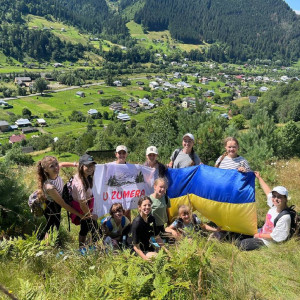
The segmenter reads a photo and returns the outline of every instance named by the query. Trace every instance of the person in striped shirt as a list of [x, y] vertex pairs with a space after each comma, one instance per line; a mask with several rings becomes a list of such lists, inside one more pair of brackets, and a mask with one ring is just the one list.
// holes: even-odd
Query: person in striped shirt
[[228, 137], [224, 140], [224, 144], [226, 152], [221, 156], [217, 159], [215, 166], [216, 167], [222, 169], [236, 169], [240, 172], [247, 172], [251, 171], [251, 169], [247, 161], [244, 157], [238, 155], [239, 144], [237, 139], [233, 137]]

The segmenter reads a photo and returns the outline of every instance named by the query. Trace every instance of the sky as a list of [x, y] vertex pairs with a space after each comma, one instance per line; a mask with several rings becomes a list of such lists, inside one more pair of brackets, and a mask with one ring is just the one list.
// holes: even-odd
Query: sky
[[288, 4], [293, 10], [300, 11], [300, 0], [285, 0]]

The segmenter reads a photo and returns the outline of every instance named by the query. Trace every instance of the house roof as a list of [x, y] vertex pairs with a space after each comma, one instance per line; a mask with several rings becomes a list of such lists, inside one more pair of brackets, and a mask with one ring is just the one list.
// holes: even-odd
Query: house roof
[[31, 78], [29, 77], [15, 77], [15, 81], [30, 82], [31, 80]]
[[117, 117], [117, 118], [121, 120], [126, 121], [131, 119], [129, 115], [125, 113], [119, 113]]
[[21, 134], [22, 135], [12, 135], [9, 139], [10, 143], [21, 142], [19, 141], [25, 140], [26, 140], [26, 139], [25, 135]]
[[0, 105], [2, 105], [7, 106], [8, 104], [6, 101], [2, 100], [0, 100]]
[[99, 112], [95, 109], [90, 109], [88, 112], [88, 114], [93, 115], [91, 114], [96, 114]]
[[46, 123], [46, 121], [45, 120], [41, 118], [42, 119], [37, 119], [37, 122], [40, 123]]
[[19, 126], [20, 125], [28, 125], [32, 123], [27, 119], [21, 119], [23, 118], [19, 119], [14, 123]]
[[10, 124], [6, 121], [0, 121], [0, 126], [7, 126]]

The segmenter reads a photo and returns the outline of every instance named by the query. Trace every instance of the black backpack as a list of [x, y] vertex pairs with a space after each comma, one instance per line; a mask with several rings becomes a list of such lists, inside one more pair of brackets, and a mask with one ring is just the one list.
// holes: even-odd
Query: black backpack
[[[71, 204], [73, 200], [72, 193], [72, 187], [73, 177], [71, 177], [65, 184], [63, 188], [62, 194], [62, 198], [68, 205], [72, 206]], [[69, 230], [70, 232], [70, 213], [67, 211], [68, 220], [68, 224]]]
[[[174, 156], [172, 160], [173, 164], [172, 168], [174, 168], [174, 163], [177, 157], [181, 151], [183, 149], [179, 148], [175, 150]], [[195, 158], [196, 160], [194, 153], [196, 152], [192, 151], [189, 155], [189, 156], [195, 166]]]
[[62, 196], [63, 200], [69, 205], [71, 206], [72, 200], [73, 202], [72, 191], [72, 187], [73, 177], [71, 177], [63, 187]]
[[293, 204], [292, 206], [285, 209], [281, 211], [275, 219], [274, 222], [274, 227], [276, 227], [276, 225], [279, 219], [283, 216], [289, 214], [291, 217], [291, 225], [289, 238], [293, 236], [299, 236], [300, 222], [300, 216], [294, 209], [295, 206]]

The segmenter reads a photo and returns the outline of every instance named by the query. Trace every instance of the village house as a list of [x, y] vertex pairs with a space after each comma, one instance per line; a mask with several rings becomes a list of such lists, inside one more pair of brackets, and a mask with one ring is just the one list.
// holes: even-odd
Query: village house
[[249, 96], [249, 103], [253, 104], [257, 102], [258, 101], [258, 97], [256, 96]]
[[181, 73], [179, 72], [175, 72], [173, 75], [174, 78], [179, 79], [182, 77]]
[[13, 108], [13, 105], [11, 105], [5, 101], [4, 100], [0, 100], [0, 108], [4, 109], [8, 109]]
[[15, 77], [14, 82], [16, 84], [21, 87], [29, 87], [29, 86], [32, 81], [31, 77]]
[[37, 119], [37, 121], [38, 125], [42, 126], [46, 126], [47, 124], [45, 120], [41, 118]]
[[135, 109], [140, 106], [139, 105], [137, 102], [133, 101], [134, 102], [130, 102], [128, 105], [131, 109]]
[[87, 113], [89, 114], [87, 115], [93, 116], [98, 114], [98, 111], [95, 109], [90, 109]]
[[165, 82], [163, 85], [164, 87], [170, 89], [170, 88], [175, 89], [177, 88], [175, 85], [168, 82]]
[[23, 118], [19, 119], [14, 123], [19, 127], [27, 127], [32, 125], [30, 121], [27, 119], [21, 119]]
[[9, 143], [12, 144], [16, 143], [17, 142], [21, 142], [22, 140], [26, 140], [26, 138], [24, 134], [19, 134], [21, 135], [13, 135], [9, 137]]
[[112, 110], [115, 111], [119, 111], [123, 110], [122, 104], [120, 103], [114, 102], [108, 107]]
[[81, 91], [77, 91], [79, 92], [76, 92], [76, 96], [81, 98], [85, 97], [85, 93]]
[[141, 98], [143, 99], [139, 99], [139, 106], [144, 107], [149, 105], [150, 101], [146, 98]]
[[215, 91], [213, 90], [209, 90], [207, 91], [202, 95], [205, 97], [210, 97], [215, 95]]
[[39, 130], [37, 128], [33, 127], [24, 127], [26, 128], [22, 128], [22, 133], [24, 134], [33, 133], [31, 132], [36, 132]]
[[264, 92], [268, 91], [268, 87], [263, 86], [262, 87], [261, 86], [259, 90], [260, 92]]
[[184, 88], [191, 88], [191, 85], [183, 81], [181, 81], [177, 83], [177, 87]]
[[113, 83], [113, 85], [118, 87], [122, 87], [122, 82], [118, 80], [115, 80]]
[[63, 67], [63, 64], [59, 63], [54, 63], [53, 66], [54, 68]]
[[0, 121], [0, 131], [3, 132], [9, 131], [10, 129], [9, 123], [6, 121]]
[[126, 113], [119, 113], [117, 117], [117, 119], [124, 121], [129, 121], [131, 119], [129, 115]]
[[154, 89], [158, 87], [159, 87], [159, 86], [158, 82], [154, 81], [153, 81], [149, 83], [149, 87], [152, 89]]

